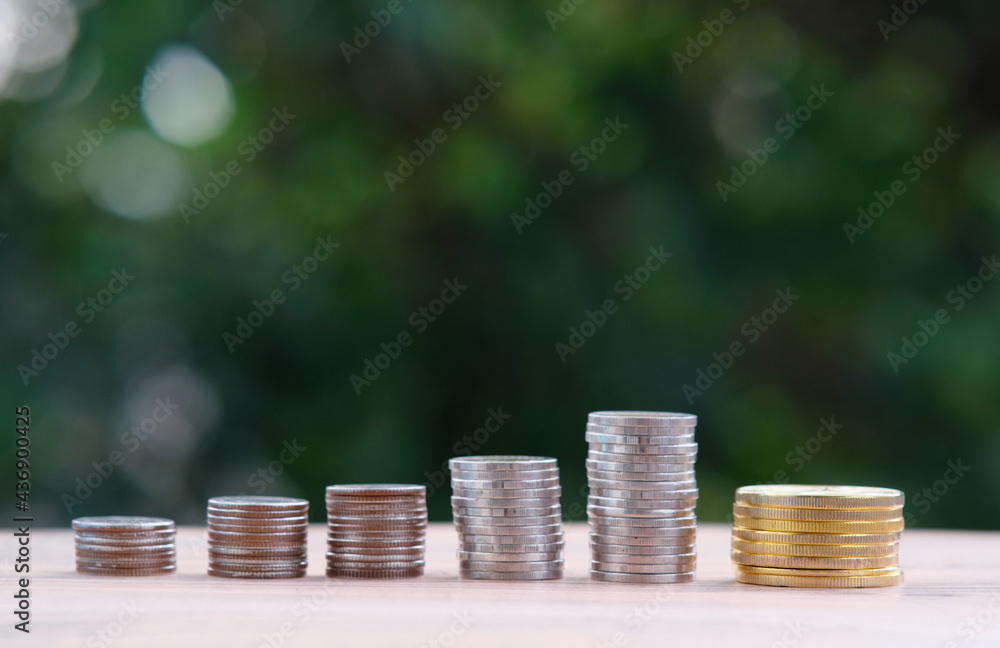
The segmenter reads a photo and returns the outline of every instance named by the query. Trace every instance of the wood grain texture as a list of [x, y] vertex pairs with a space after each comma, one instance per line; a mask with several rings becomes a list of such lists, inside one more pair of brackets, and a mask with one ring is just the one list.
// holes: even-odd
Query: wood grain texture
[[[10, 604], [14, 586], [11, 564], [15, 549], [9, 530], [2, 535], [4, 617], [0, 646], [101, 646], [97, 632], [115, 629], [124, 606], [137, 606], [138, 614], [107, 646], [313, 647], [348, 646], [544, 647], [579, 646], [801, 646], [941, 648], [949, 645], [983, 647], [1000, 645], [1000, 533], [913, 530], [904, 533], [901, 558], [907, 584], [896, 588], [867, 590], [796, 590], [735, 584], [729, 557], [729, 527], [705, 524], [698, 531], [698, 581], [683, 585], [628, 585], [590, 582], [586, 524], [567, 524], [566, 578], [560, 581], [525, 583], [461, 581], [457, 576], [457, 534], [449, 524], [432, 524], [428, 532], [427, 575], [419, 579], [391, 581], [332, 580], [324, 577], [324, 527], [311, 528], [309, 577], [280, 581], [236, 581], [208, 577], [203, 528], [181, 528], [178, 537], [179, 568], [177, 575], [131, 579], [86, 576], [75, 574], [71, 530], [34, 530], [32, 545], [32, 635], [14, 632]], [[468, 629], [450, 636], [451, 628], [461, 629], [458, 617], [468, 618]], [[980, 631], [961, 627], [969, 617], [982, 626]], [[806, 629], [799, 638], [788, 629], [797, 626]]]

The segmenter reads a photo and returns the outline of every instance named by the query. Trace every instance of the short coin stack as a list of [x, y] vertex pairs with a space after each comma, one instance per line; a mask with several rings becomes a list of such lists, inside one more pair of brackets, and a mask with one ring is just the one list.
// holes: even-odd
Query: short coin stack
[[698, 495], [694, 469], [697, 450], [694, 435], [697, 417], [683, 412], [600, 411], [589, 414], [585, 437], [589, 444], [587, 468], [589, 490], [588, 507], [592, 551], [591, 578], [598, 581], [629, 583], [686, 583], [694, 580], [696, 561], [695, 540], [697, 523], [694, 511]]
[[151, 517], [107, 516], [103, 517], [86, 517], [73, 520], [72, 524], [75, 534], [76, 564], [78, 572], [88, 574], [126, 576], [143, 576], [173, 573], [176, 569], [175, 524], [173, 520]]
[[522, 456], [481, 456], [453, 458], [449, 462], [451, 474], [453, 516], [460, 540], [459, 554], [461, 575], [465, 578], [492, 580], [546, 580], [562, 578], [563, 572], [563, 534], [561, 524], [560, 487], [557, 463], [553, 458]]
[[421, 576], [424, 571], [425, 538], [427, 522], [426, 487], [421, 485], [393, 484], [329, 485], [325, 491], [328, 516], [327, 557], [327, 576], [337, 578], [405, 578]]
[[221, 577], [259, 579], [292, 578], [306, 576], [307, 561], [308, 501], [295, 498], [256, 496], [212, 497], [208, 502], [207, 517], [208, 531], [209, 575]]
[[901, 584], [903, 576], [898, 561], [899, 541], [904, 524], [903, 515], [904, 493], [895, 489], [843, 486], [760, 485], [740, 488], [735, 493], [732, 557], [738, 582], [762, 585], [817, 588], [850, 588], [891, 586]]

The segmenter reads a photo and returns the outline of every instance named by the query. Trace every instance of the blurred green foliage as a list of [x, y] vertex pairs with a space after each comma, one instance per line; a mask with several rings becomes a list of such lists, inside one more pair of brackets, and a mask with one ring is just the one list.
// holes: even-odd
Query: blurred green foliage
[[[1000, 249], [999, 8], [991, 2], [926, 3], [885, 41], [878, 25], [894, 11], [889, 3], [584, 2], [551, 28], [556, 0], [519, 4], [410, 0], [347, 62], [344, 49], [388, 2], [245, 2], [219, 15], [218, 3], [87, 2], [68, 59], [48, 72], [8, 83], [0, 113], [0, 260], [0, 402], [12, 428], [15, 405], [32, 407], [33, 508], [39, 521], [63, 525], [73, 516], [138, 512], [200, 524], [206, 496], [244, 492], [305, 495], [320, 521], [324, 485], [353, 482], [440, 482], [435, 472], [455, 452], [540, 454], [560, 459], [566, 513], [582, 521], [586, 413], [598, 409], [678, 410], [698, 413], [700, 518], [725, 520], [736, 486], [786, 477], [794, 482], [893, 486], [907, 491], [911, 525], [1000, 528], [1000, 282], [989, 282], [958, 312], [946, 296]], [[188, 44], [217, 66], [229, 83], [234, 111], [217, 137], [192, 147], [163, 140], [140, 109], [119, 122], [111, 104], [142, 81], [146, 67], [170, 44]], [[50, 165], [105, 118], [114, 118], [116, 131], [60, 183]], [[609, 298], [619, 309], [563, 363], [554, 348]], [[137, 278], [88, 324], [76, 308], [123, 267]], [[18, 369], [72, 320], [81, 332], [25, 386]], [[234, 159], [242, 169], [187, 225], [178, 209]], [[771, 136], [780, 147], [724, 202], [717, 186]], [[888, 357], [943, 307], [951, 317], [912, 359], [894, 369]], [[224, 337], [277, 288], [285, 299], [231, 354]], [[350, 380], [403, 331], [413, 339], [359, 395]], [[746, 349], [693, 403], [681, 391], [736, 341]], [[439, 127], [447, 138], [391, 192], [384, 177]], [[844, 229], [897, 179], [907, 190], [852, 242]], [[673, 254], [626, 302], [614, 286], [644, 262], [652, 245]], [[902, 167], [949, 127], [962, 136], [913, 182]], [[238, 148], [284, 107], [296, 116], [250, 163]], [[511, 219], [566, 169], [574, 178], [520, 233]], [[753, 342], [743, 328], [786, 288], [801, 297]], [[410, 318], [455, 279], [469, 287], [420, 333]], [[833, 95], [786, 139], [775, 128], [822, 84]], [[125, 460], [70, 512], [62, 500], [118, 450]], [[282, 277], [315, 251], [317, 236], [340, 244], [296, 289]], [[447, 112], [476, 90], [481, 74], [502, 84], [454, 129]], [[616, 117], [629, 126], [582, 170], [573, 159]], [[679, 71], [675, 59], [727, 8], [735, 18]], [[178, 408], [140, 443], [122, 435], [151, 415], [158, 399], [171, 398]], [[126, 196], [153, 210], [141, 218], [113, 213], [101, 198], [124, 187]], [[830, 416], [844, 427], [807, 460], [796, 452]], [[972, 468], [941, 497], [924, 495], [958, 458]], [[511, 414], [499, 431], [474, 441], [491, 407]], [[430, 497], [432, 518], [449, 519], [447, 486]], [[292, 441], [306, 448], [285, 466], [281, 450]], [[13, 466], [10, 434], [0, 457]], [[199, 112], [198, 101], [172, 108]]]

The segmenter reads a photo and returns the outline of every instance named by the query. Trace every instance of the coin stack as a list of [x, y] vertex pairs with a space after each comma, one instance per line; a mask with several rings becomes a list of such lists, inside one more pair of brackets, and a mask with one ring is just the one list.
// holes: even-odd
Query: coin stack
[[600, 411], [589, 413], [585, 439], [589, 442], [587, 465], [589, 491], [588, 508], [592, 551], [591, 578], [597, 581], [631, 583], [686, 583], [694, 580], [696, 562], [695, 539], [697, 522], [694, 512], [698, 494], [694, 468], [697, 450], [694, 435], [697, 417], [686, 413], [626, 411]]
[[843, 486], [762, 485], [739, 488], [735, 494], [732, 556], [738, 582], [762, 585], [819, 588], [850, 588], [891, 586], [901, 584], [903, 576], [898, 563], [899, 542], [904, 523], [902, 513], [905, 494], [895, 489]]
[[210, 498], [207, 511], [208, 531], [209, 575], [222, 577], [260, 579], [305, 577], [307, 565], [308, 501], [295, 498], [259, 496], [232, 496]]
[[391, 484], [328, 485], [326, 492], [328, 527], [327, 576], [338, 578], [407, 578], [421, 576], [424, 571], [425, 538], [427, 523], [426, 486], [421, 485]]
[[75, 533], [76, 564], [78, 572], [87, 574], [125, 576], [143, 576], [173, 573], [176, 569], [175, 524], [173, 520], [149, 517], [106, 516], [77, 518], [71, 522]]
[[480, 456], [454, 458], [449, 461], [451, 475], [453, 516], [460, 540], [459, 555], [461, 575], [465, 578], [491, 580], [548, 580], [561, 578], [563, 574], [563, 535], [561, 525], [560, 489], [557, 462], [552, 458], [524, 456]]

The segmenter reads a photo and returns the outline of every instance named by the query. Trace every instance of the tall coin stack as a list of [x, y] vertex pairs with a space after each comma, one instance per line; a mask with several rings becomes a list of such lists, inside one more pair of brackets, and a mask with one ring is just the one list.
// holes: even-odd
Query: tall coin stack
[[89, 574], [124, 576], [143, 576], [173, 573], [176, 569], [175, 524], [173, 520], [149, 517], [106, 516], [77, 518], [71, 522], [74, 530], [77, 572]]
[[222, 577], [260, 579], [292, 578], [306, 576], [307, 563], [308, 500], [293, 498], [258, 496], [212, 497], [208, 502], [207, 516], [208, 530], [209, 575]]
[[735, 493], [732, 557], [738, 582], [762, 585], [817, 588], [850, 588], [891, 586], [901, 584], [903, 576], [898, 562], [899, 542], [904, 524], [903, 515], [904, 493], [895, 489], [843, 486], [760, 485], [740, 488]]
[[337, 578], [405, 578], [421, 576], [424, 571], [425, 538], [427, 523], [426, 486], [420, 485], [391, 484], [370, 484], [366, 485], [335, 485], [326, 487], [326, 500], [328, 516], [327, 557], [327, 576]]
[[697, 416], [683, 413], [627, 411], [600, 411], [589, 413], [585, 439], [589, 442], [587, 465], [589, 491], [588, 508], [592, 550], [591, 579], [598, 581], [629, 583], [686, 583], [694, 580], [696, 561], [695, 540], [697, 523], [694, 511], [698, 495], [694, 468], [697, 450], [694, 435]]
[[524, 456], [480, 456], [454, 458], [449, 461], [451, 475], [453, 516], [460, 540], [459, 555], [461, 575], [465, 578], [492, 580], [544, 580], [557, 579], [563, 576], [563, 537], [561, 518], [559, 473], [556, 460], [552, 458]]

